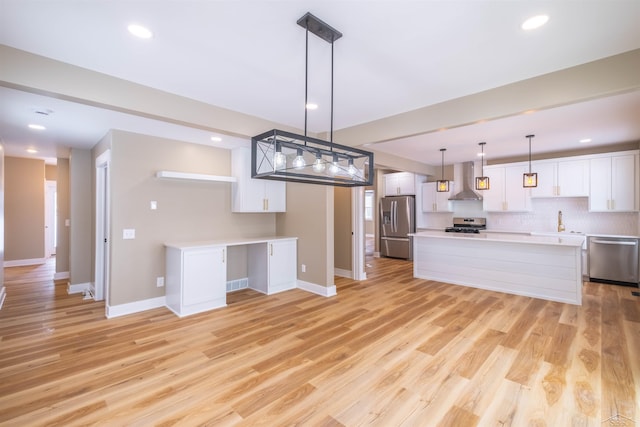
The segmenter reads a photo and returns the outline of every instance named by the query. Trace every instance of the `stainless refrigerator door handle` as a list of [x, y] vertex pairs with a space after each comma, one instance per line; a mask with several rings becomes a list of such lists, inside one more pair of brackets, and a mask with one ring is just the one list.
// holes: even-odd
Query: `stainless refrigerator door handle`
[[383, 240], [390, 241], [409, 241], [409, 238], [399, 238], [385, 237], [380, 238]]

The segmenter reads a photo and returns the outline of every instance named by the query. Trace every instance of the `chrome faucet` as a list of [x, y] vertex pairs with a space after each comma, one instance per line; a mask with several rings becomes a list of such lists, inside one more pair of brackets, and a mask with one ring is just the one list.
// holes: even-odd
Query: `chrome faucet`
[[558, 232], [561, 232], [565, 231], [565, 226], [563, 225], [562, 218], [562, 211], [558, 211], [558, 224], [557, 228]]

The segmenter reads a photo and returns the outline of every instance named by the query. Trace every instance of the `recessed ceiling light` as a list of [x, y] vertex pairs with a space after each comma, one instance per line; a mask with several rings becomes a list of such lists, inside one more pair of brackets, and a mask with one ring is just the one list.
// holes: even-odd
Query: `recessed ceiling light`
[[538, 15], [530, 18], [524, 21], [520, 27], [524, 30], [531, 30], [536, 29], [546, 24], [549, 19], [549, 15]]
[[153, 33], [147, 28], [141, 25], [137, 24], [132, 24], [128, 26], [128, 31], [133, 35], [140, 38], [145, 39], [149, 39], [153, 37]]
[[314, 103], [307, 103], [306, 106], [307, 109], [310, 110], [316, 110], [318, 107], [318, 105]]
[[28, 148], [26, 151], [31, 154], [34, 154], [39, 152], [36, 149], [32, 148]]
[[211, 139], [213, 142], [221, 142], [222, 140], [222, 138], [217, 136], [212, 136]]
[[44, 130], [47, 129], [43, 126], [38, 124], [30, 124], [27, 126], [31, 129], [36, 130]]
[[578, 141], [581, 143], [588, 143], [592, 141], [592, 139], [590, 138], [585, 138]]

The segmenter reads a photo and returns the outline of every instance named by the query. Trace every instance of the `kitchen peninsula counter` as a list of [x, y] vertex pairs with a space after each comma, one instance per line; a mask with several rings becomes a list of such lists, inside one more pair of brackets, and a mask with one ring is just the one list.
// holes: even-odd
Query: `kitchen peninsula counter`
[[585, 239], [583, 235], [563, 235], [557, 236], [502, 233], [449, 233], [442, 231], [429, 230], [413, 234], [414, 244], [414, 277], [448, 283], [581, 305], [582, 289], [582, 249]]

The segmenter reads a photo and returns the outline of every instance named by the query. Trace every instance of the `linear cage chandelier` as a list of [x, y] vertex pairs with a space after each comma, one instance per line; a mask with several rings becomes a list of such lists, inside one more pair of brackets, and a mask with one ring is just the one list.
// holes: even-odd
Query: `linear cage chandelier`
[[[282, 130], [274, 129], [253, 137], [251, 144], [251, 177], [256, 178], [347, 187], [368, 186], [373, 184], [373, 153], [353, 147], [333, 143], [333, 43], [343, 35], [308, 12], [296, 22], [306, 30], [305, 61], [305, 97], [304, 136]], [[331, 44], [331, 115], [330, 140], [326, 141], [307, 135], [308, 74], [308, 43], [309, 31]]]

